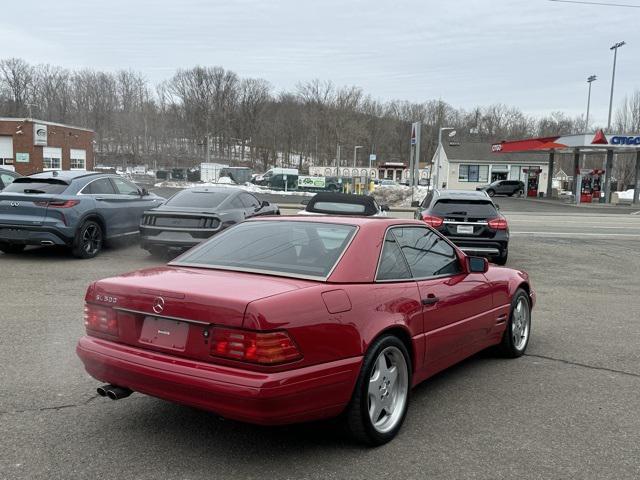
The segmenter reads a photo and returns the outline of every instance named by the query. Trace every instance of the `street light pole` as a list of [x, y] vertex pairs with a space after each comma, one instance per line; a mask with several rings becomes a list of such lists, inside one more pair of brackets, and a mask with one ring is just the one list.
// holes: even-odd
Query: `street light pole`
[[363, 148], [363, 146], [355, 146], [354, 149], [354, 161], [353, 165], [354, 169], [356, 167], [357, 155], [357, 150]]
[[611, 87], [609, 108], [608, 117], [607, 132], [610, 133], [612, 112], [613, 95], [614, 91], [615, 76], [617, 56], [617, 49], [625, 45], [627, 43], [623, 41], [616, 43], [609, 49], [614, 51], [614, 57], [612, 75]]
[[442, 135], [443, 131], [450, 131], [455, 132], [455, 129], [451, 127], [439, 127], [438, 144], [438, 153], [436, 163], [435, 172], [434, 183], [432, 188], [439, 188], [439, 182], [440, 178], [439, 173], [440, 173], [441, 155], [443, 146], [442, 143]]
[[585, 133], [589, 131], [589, 120], [590, 106], [591, 92], [592, 82], [596, 80], [598, 80], [597, 79], [596, 75], [592, 75], [587, 78], [588, 85], [588, 98], [586, 114], [585, 125]]

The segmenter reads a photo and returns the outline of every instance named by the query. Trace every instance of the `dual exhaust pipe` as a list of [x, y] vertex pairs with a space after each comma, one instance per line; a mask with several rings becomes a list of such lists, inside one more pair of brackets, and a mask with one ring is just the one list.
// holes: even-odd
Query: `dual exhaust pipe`
[[115, 386], [116, 385], [106, 384], [108, 385], [103, 385], [97, 388], [97, 392], [100, 396], [109, 398], [112, 400], [117, 400], [125, 398], [131, 395], [133, 391], [127, 388]]

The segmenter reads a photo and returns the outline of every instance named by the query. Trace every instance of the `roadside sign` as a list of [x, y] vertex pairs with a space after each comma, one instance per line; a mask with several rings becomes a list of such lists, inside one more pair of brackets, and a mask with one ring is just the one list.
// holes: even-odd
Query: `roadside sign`
[[298, 176], [298, 187], [307, 188], [326, 188], [326, 177], [302, 176]]
[[370, 154], [369, 157], [369, 161], [371, 162], [376, 161], [377, 157], [377, 155], [375, 154]]
[[411, 145], [416, 145], [417, 141], [416, 130], [416, 123], [413, 123], [412, 126], [411, 141]]
[[16, 162], [19, 163], [29, 163], [29, 153], [23, 153], [17, 152], [16, 155]]

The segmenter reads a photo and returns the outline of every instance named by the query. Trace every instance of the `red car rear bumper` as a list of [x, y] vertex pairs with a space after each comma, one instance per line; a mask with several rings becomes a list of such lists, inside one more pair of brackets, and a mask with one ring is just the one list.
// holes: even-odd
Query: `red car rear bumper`
[[276, 373], [262, 373], [190, 360], [140, 349], [84, 335], [78, 342], [77, 353], [89, 374], [100, 381], [128, 388], [135, 391], [174, 402], [209, 410], [228, 418], [264, 425], [286, 424], [336, 416], [345, 408], [349, 401], [361, 366], [362, 357], [354, 357], [333, 362]]

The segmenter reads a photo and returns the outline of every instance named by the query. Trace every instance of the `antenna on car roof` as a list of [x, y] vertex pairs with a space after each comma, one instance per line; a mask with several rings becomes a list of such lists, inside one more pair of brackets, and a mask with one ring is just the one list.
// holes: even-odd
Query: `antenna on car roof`
[[55, 169], [52, 173], [52, 175], [55, 176], [53, 177], [58, 176], [58, 171], [56, 170]]

